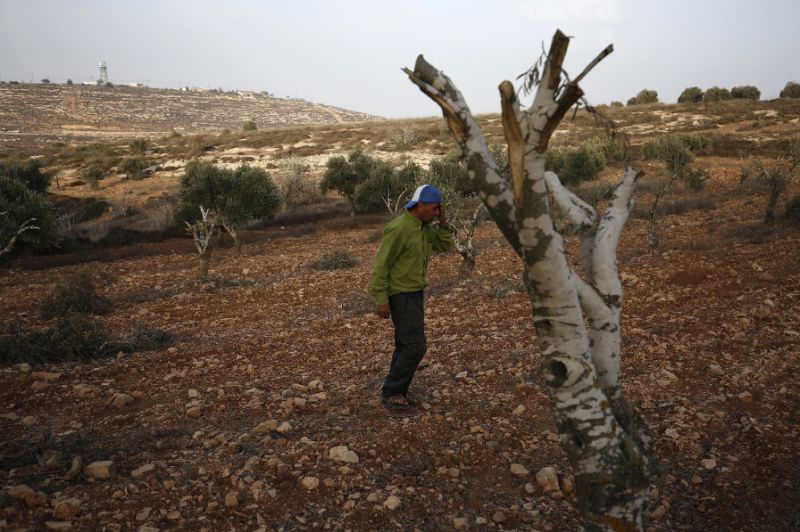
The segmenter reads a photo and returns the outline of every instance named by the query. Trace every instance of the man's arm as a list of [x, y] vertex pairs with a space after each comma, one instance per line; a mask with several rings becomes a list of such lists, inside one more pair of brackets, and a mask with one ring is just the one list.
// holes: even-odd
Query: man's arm
[[376, 314], [385, 319], [390, 315], [388, 299], [389, 283], [389, 270], [399, 254], [402, 248], [402, 235], [396, 227], [385, 229], [381, 242], [374, 264], [371, 281], [370, 290], [376, 302]]

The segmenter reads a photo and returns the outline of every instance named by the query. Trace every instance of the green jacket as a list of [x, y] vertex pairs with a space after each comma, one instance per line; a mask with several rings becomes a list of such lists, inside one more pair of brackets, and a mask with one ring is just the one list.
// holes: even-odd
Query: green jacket
[[374, 265], [370, 290], [378, 305], [387, 303], [389, 296], [399, 293], [413, 292], [423, 290], [427, 283], [427, 269], [428, 261], [433, 251], [447, 252], [453, 245], [453, 236], [448, 229], [426, 225], [407, 211], [388, 223], [384, 230], [380, 246]]

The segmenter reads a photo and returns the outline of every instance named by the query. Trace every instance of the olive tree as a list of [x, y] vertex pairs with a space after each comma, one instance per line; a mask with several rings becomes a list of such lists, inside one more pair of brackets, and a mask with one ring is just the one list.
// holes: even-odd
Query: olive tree
[[201, 207], [211, 210], [211, 215], [234, 240], [235, 251], [238, 255], [241, 251], [240, 229], [249, 221], [268, 218], [278, 213], [283, 203], [279, 189], [267, 172], [262, 169], [245, 164], [233, 169], [227, 169], [215, 166], [209, 162], [194, 161], [187, 165], [186, 172], [182, 177], [179, 195], [180, 203], [177, 213], [178, 220], [190, 224], [197, 220], [197, 214]]
[[[584, 526], [590, 530], [623, 530], [642, 529], [646, 509], [651, 465], [650, 435], [620, 388], [620, 320], [622, 289], [616, 262], [616, 246], [632, 205], [632, 192], [641, 173], [628, 166], [610, 194], [609, 205], [602, 215], [563, 186], [557, 174], [544, 170], [550, 138], [566, 112], [584, 96], [579, 84], [583, 77], [614, 48], [609, 45], [573, 80], [566, 79], [561, 67], [570, 41], [561, 31], [555, 33], [540, 76], [537, 64], [528, 73], [526, 87], [537, 87], [531, 105], [525, 109], [519, 100], [517, 88], [509, 81], [500, 83], [501, 116], [508, 148], [510, 179], [503, 178], [483, 134], [459, 89], [449, 78], [419, 55], [414, 70], [404, 69], [410, 80], [440, 107], [450, 131], [465, 160], [473, 186], [499, 228], [523, 262], [524, 281], [532, 303], [533, 319], [542, 358], [542, 373], [554, 412], [561, 445], [574, 470], [579, 509]], [[583, 278], [571, 269], [565, 255], [563, 237], [555, 229], [549, 204], [551, 200], [580, 235]]]

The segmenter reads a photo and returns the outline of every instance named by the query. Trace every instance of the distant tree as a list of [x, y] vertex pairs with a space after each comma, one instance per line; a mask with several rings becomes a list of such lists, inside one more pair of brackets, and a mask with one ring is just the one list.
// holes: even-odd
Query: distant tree
[[142, 138], [134, 138], [129, 144], [129, 149], [131, 154], [136, 155], [140, 155], [145, 153], [148, 147], [148, 143], [146, 139]]
[[351, 208], [351, 216], [355, 216], [356, 211], [355, 198], [356, 188], [368, 179], [377, 160], [357, 150], [350, 153], [347, 158], [340, 156], [330, 157], [326, 164], [327, 168], [320, 183], [320, 189], [323, 194], [333, 189], [347, 200]]
[[105, 178], [105, 173], [101, 167], [97, 166], [92, 166], [86, 171], [85, 178], [89, 186], [93, 190], [99, 189], [99, 182]]
[[421, 167], [414, 163], [409, 163], [397, 172], [388, 162], [375, 158], [371, 158], [371, 163], [365, 166], [367, 173], [367, 178], [355, 188], [354, 201], [356, 212], [362, 213], [371, 212], [376, 212], [386, 209], [390, 215], [395, 215], [401, 210], [405, 198], [409, 197], [420, 177], [424, 173]]
[[760, 90], [754, 86], [749, 85], [745, 86], [738, 86], [731, 89], [731, 95], [732, 99], [747, 99], [757, 101], [760, 99]]
[[5, 176], [19, 180], [24, 186], [33, 191], [43, 193], [47, 191], [52, 180], [52, 175], [42, 171], [42, 164], [40, 160], [36, 159], [30, 159], [26, 163], [8, 162], [4, 162], [0, 161], [0, 176]]
[[763, 181], [766, 182], [769, 188], [767, 203], [765, 212], [764, 223], [769, 224], [774, 223], [776, 218], [775, 212], [779, 201], [782, 195], [787, 191], [794, 180], [800, 167], [800, 139], [795, 139], [790, 142], [789, 157], [779, 157], [772, 166], [763, 163], [757, 159], [754, 160], [754, 164]]
[[243, 123], [242, 130], [246, 132], [249, 131], [255, 131], [259, 128], [257, 128], [257, 124], [255, 120], [249, 119], [251, 120], [248, 120]]
[[715, 86], [706, 90], [703, 97], [704, 101], [723, 101], [731, 99], [731, 94], [729, 90], [725, 88]]
[[73, 81], [72, 80], [68, 78], [66, 81], [66, 84], [69, 85], [73, 85]]
[[695, 103], [703, 101], [703, 92], [700, 88], [696, 86], [692, 86], [687, 88], [683, 90], [678, 99], [678, 103]]
[[593, 180], [605, 167], [606, 158], [600, 148], [594, 143], [586, 142], [577, 147], [567, 146], [552, 147], [548, 151], [546, 161], [546, 169], [558, 174], [564, 184], [569, 185], [576, 185], [582, 181]]
[[611, 101], [610, 106], [613, 107], [624, 107], [624, 106], [623, 102], [619, 101]]
[[201, 206], [212, 211], [211, 218], [215, 219], [233, 239], [236, 254], [241, 253], [241, 243], [239, 232], [246, 223], [253, 220], [266, 219], [278, 213], [283, 204], [281, 193], [269, 174], [265, 170], [244, 164], [232, 170], [218, 167], [209, 162], [192, 161], [187, 165], [185, 174], [181, 178], [179, 197], [180, 203], [177, 213], [177, 219], [190, 224], [197, 220], [197, 214]]
[[780, 93], [779, 98], [800, 98], [800, 84], [795, 82], [790, 81], [786, 84], [784, 88]]
[[50, 82], [51, 81], [47, 78], [42, 78], [41, 81], [42, 84], [49, 84]]
[[627, 105], [634, 105], [645, 104], [658, 103], [658, 98], [657, 91], [653, 90], [643, 89], [635, 96], [631, 98], [627, 101]]

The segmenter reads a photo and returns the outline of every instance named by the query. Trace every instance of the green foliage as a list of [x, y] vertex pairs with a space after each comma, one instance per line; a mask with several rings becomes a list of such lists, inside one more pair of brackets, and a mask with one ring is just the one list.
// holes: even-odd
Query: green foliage
[[408, 151], [420, 143], [423, 139], [422, 135], [416, 128], [409, 126], [408, 126], [395, 129], [391, 132], [387, 143], [390, 148], [400, 151]]
[[556, 173], [565, 185], [573, 185], [583, 181], [593, 180], [605, 167], [606, 156], [594, 143], [586, 142], [577, 147], [565, 146], [549, 148], [545, 168]]
[[703, 169], [692, 168], [686, 171], [684, 178], [686, 184], [691, 191], [696, 193], [702, 191], [705, 187], [705, 185], [710, 176], [708, 170]]
[[[380, 160], [367, 155], [359, 150], [350, 153], [347, 158], [340, 156], [329, 158], [326, 164], [327, 168], [320, 183], [320, 189], [323, 194], [331, 190], [336, 191], [349, 202], [353, 215], [356, 211], [355, 197], [357, 188], [374, 174], [385, 174], [386, 169]], [[362, 207], [364, 199], [362, 197]], [[379, 197], [376, 201], [380, 201]]]
[[96, 190], [99, 186], [99, 182], [105, 178], [105, 173], [101, 167], [97, 166], [92, 166], [87, 170], [85, 174], [85, 178], [87, 182], [92, 190]]
[[696, 86], [692, 86], [687, 88], [683, 90], [678, 99], [678, 103], [695, 103], [703, 101], [703, 92], [700, 88]]
[[42, 164], [38, 159], [33, 159], [24, 164], [13, 162], [4, 162], [0, 161], [0, 177], [7, 177], [19, 180], [24, 186], [33, 191], [43, 193], [47, 191], [52, 179], [52, 174], [41, 172]]
[[674, 176], [682, 175], [688, 170], [694, 159], [693, 154], [680, 137], [673, 135], [666, 135], [646, 142], [642, 148], [642, 152], [645, 158], [650, 159], [655, 159], [664, 164], [666, 171]]
[[711, 147], [711, 139], [706, 135], [698, 133], [692, 134], [679, 134], [677, 137], [684, 145], [688, 149], [694, 153], [698, 153], [707, 150]]
[[293, 155], [289, 157], [278, 161], [278, 165], [281, 171], [281, 178], [280, 186], [283, 197], [287, 207], [292, 208], [301, 205], [313, 203], [318, 199], [316, 187], [309, 175], [310, 166], [303, 158]]
[[348, 250], [337, 250], [323, 256], [323, 257], [318, 260], [311, 263], [311, 267], [317, 270], [326, 271], [330, 271], [342, 269], [348, 269], [355, 266], [359, 263]]
[[144, 171], [147, 166], [145, 159], [142, 157], [131, 157], [124, 159], [119, 169], [126, 174], [129, 179], [139, 180], [144, 178]]
[[624, 135], [620, 135], [612, 133], [611, 136], [596, 136], [586, 141], [585, 144], [600, 151], [607, 162], [616, 161], [621, 161], [625, 160], [627, 153], [627, 141]]
[[112, 305], [109, 300], [97, 294], [92, 277], [88, 272], [80, 272], [57, 284], [51, 293], [42, 300], [40, 307], [40, 316], [44, 319], [63, 317], [76, 313], [85, 314], [103, 314], [111, 310]]
[[356, 212], [362, 213], [369, 212], [379, 212], [391, 205], [390, 210], [394, 208], [400, 196], [413, 190], [417, 175], [421, 174], [422, 170], [418, 165], [411, 163], [405, 167], [400, 172], [396, 172], [388, 162], [375, 158], [369, 158], [370, 162], [366, 167], [367, 179], [356, 187], [353, 201]]
[[710, 102], [717, 101], [723, 101], [731, 99], [731, 93], [728, 89], [715, 86], [706, 90], [703, 97], [704, 101]]
[[82, 204], [69, 215], [70, 222], [75, 224], [98, 218], [108, 211], [112, 206], [107, 201], [90, 198], [88, 201]]
[[29, 189], [18, 179], [0, 176], [0, 248], [5, 247], [23, 223], [31, 219], [36, 219], [31, 223], [39, 229], [23, 232], [17, 241], [17, 246], [37, 251], [43, 251], [56, 247], [59, 241], [56, 212], [52, 204], [46, 200], [42, 194]]
[[148, 143], [146, 139], [142, 138], [134, 138], [129, 144], [129, 150], [132, 155], [141, 155], [145, 153], [148, 147]]
[[800, 84], [795, 82], [790, 81], [786, 84], [784, 88], [780, 93], [779, 98], [800, 98]]
[[[447, 156], [433, 159], [430, 163], [427, 181], [426, 182], [440, 188], [447, 188], [462, 196], [471, 196], [475, 194], [469, 177], [468, 171], [457, 155], [452, 154]], [[498, 165], [505, 165], [505, 171], [508, 172], [508, 166], [507, 157], [503, 159], [504, 151], [498, 148], [493, 154]]]
[[757, 101], [760, 99], [760, 90], [754, 86], [749, 85], [745, 86], [738, 86], [731, 89], [731, 95], [732, 99], [747, 99]]
[[510, 181], [510, 171], [507, 147], [496, 143], [493, 143], [490, 147], [490, 152], [498, 167], [498, 173], [508, 181]]
[[242, 127], [242, 131], [248, 132], [249, 131], [254, 131], [258, 130], [256, 121], [251, 119], [244, 122]]
[[785, 217], [790, 220], [795, 221], [800, 221], [800, 195], [793, 198], [786, 203], [785, 208]]
[[711, 145], [711, 141], [707, 136], [700, 134], [686, 134], [682, 135], [668, 135], [646, 141], [642, 146], [642, 154], [645, 159], [656, 159], [662, 162], [668, 159], [673, 158], [682, 151], [676, 146], [679, 144], [692, 154], [708, 149]]
[[234, 228], [239, 227], [252, 220], [268, 218], [278, 213], [284, 203], [279, 190], [273, 181], [271, 175], [262, 169], [245, 164], [233, 169], [219, 168], [208, 162], [193, 161], [187, 165], [185, 174], [181, 178], [179, 198], [180, 203], [176, 213], [177, 220], [181, 222], [195, 222], [198, 218], [201, 206], [213, 210], [220, 219]]
[[611, 107], [624, 107], [624, 106], [623, 102], [619, 101], [611, 101], [610, 106]]
[[646, 89], [642, 89], [636, 96], [631, 98], [627, 101], [627, 105], [634, 105], [645, 104], [658, 103], [658, 98], [657, 91]]

